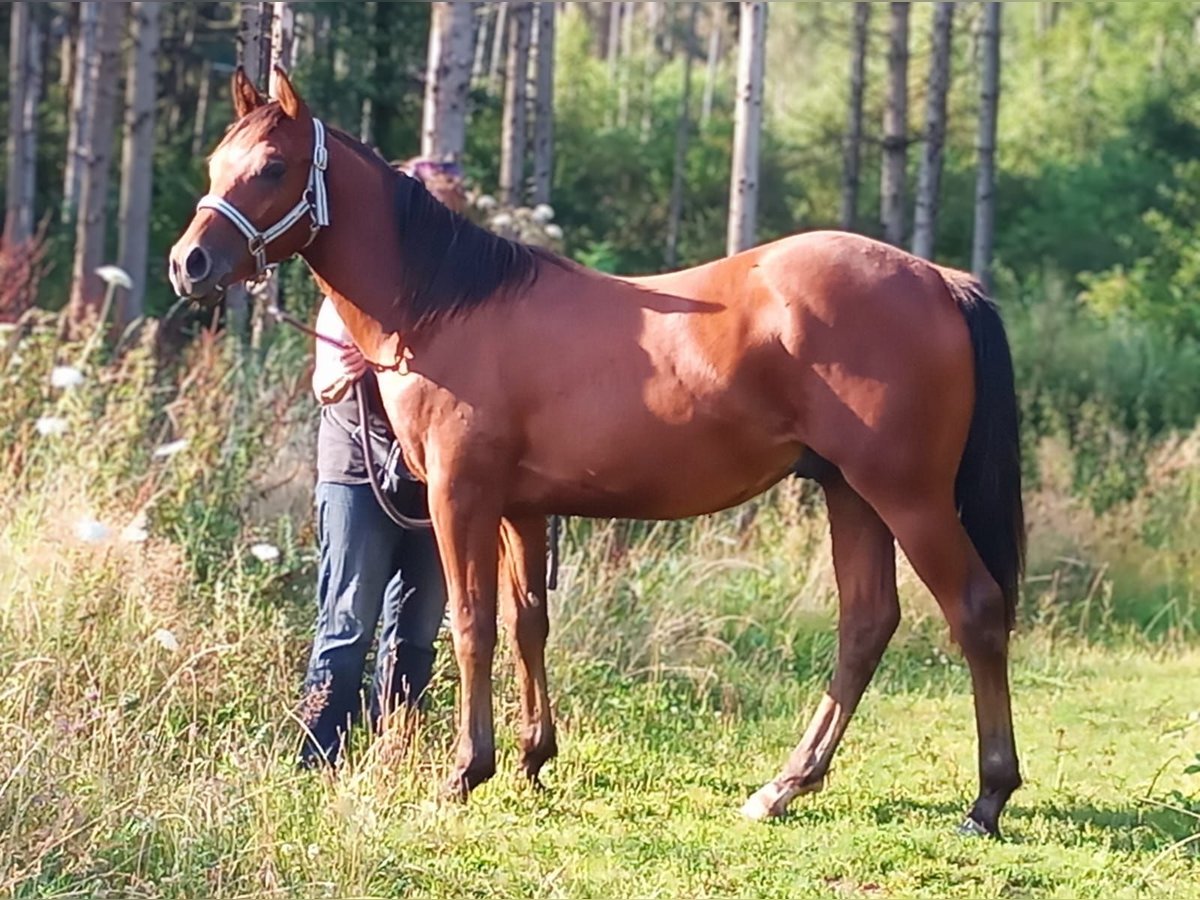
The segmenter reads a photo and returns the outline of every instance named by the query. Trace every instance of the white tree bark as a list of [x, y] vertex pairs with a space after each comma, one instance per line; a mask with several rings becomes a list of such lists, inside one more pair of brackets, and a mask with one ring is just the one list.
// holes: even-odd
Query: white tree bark
[[884, 239], [897, 246], [904, 244], [905, 230], [905, 190], [908, 140], [907, 129], [907, 86], [909, 23], [909, 2], [891, 2], [890, 7], [889, 50], [888, 55], [888, 87], [884, 118], [883, 155], [881, 170], [881, 220]]
[[476, 31], [474, 46], [474, 57], [472, 67], [472, 83], [477, 84], [483, 81], [485, 75], [488, 43], [490, 28], [496, 17], [494, 5], [480, 2], [473, 3], [477, 20], [475, 27]]
[[119, 217], [119, 265], [131, 276], [133, 288], [118, 294], [115, 321], [121, 329], [143, 313], [147, 265], [152, 182], [158, 50], [161, 36], [160, 19], [161, 3], [139, 0], [131, 6], [132, 26], [132, 45], [126, 79], [126, 104], [122, 153]]
[[526, 111], [529, 55], [533, 9], [533, 4], [524, 0], [510, 3], [509, 39], [502, 132], [500, 187], [502, 202], [510, 206], [519, 206], [523, 200], [526, 144]]
[[454, 0], [454, 2], [433, 2], [424, 103], [421, 148], [422, 156], [441, 159], [461, 159], [465, 147], [467, 114], [473, 59], [473, 9], [470, 0]]
[[767, 2], [740, 2], [740, 28], [738, 62], [737, 96], [727, 243], [727, 252], [731, 255], [751, 247], [755, 243], [757, 215], [759, 156], [762, 119], [767, 17]]
[[94, 51], [86, 61], [85, 78], [95, 86], [94, 99], [84, 131], [86, 139], [80, 146], [81, 158], [86, 161], [81, 173], [79, 210], [76, 222], [76, 236], [70, 304], [72, 323], [78, 325], [100, 310], [105, 288], [95, 270], [105, 262], [107, 228], [106, 209], [120, 80], [121, 42], [128, 4], [101, 1], [95, 3], [98, 21]]
[[707, 125], [711, 117], [713, 106], [716, 80], [722, 49], [722, 40], [724, 31], [722, 17], [723, 4], [708, 4], [710, 14], [708, 50], [700, 119], [701, 129]]
[[535, 204], [551, 202], [554, 162], [554, 96], [556, 5], [552, 2], [537, 3], [534, 118], [533, 135], [533, 192], [532, 199]]
[[366, 36], [367, 40], [366, 57], [364, 67], [364, 75], [369, 87], [364, 91], [360, 102], [359, 117], [359, 138], [362, 143], [370, 145], [374, 140], [374, 126], [375, 114], [373, 93], [378, 62], [378, 6], [374, 0], [369, 0], [366, 7], [368, 24]]
[[869, 41], [870, 2], [855, 2], [847, 127], [843, 152], [843, 174], [840, 215], [840, 224], [843, 229], [853, 230], [857, 225], [861, 164], [866, 59]]
[[28, 2], [16, 2], [12, 7], [10, 27], [9, 84], [9, 119], [6, 140], [7, 175], [6, 184], [6, 210], [4, 222], [4, 239], [13, 244], [24, 242], [32, 236], [34, 225], [34, 191], [36, 172], [37, 104], [40, 93], [41, 67], [41, 28], [36, 19], [36, 12]]
[[59, 83], [69, 97], [74, 85], [76, 52], [75, 47], [79, 29], [79, 8], [77, 4], [72, 4], [58, 15], [56, 23], [56, 35], [60, 38], [59, 51], [60, 66]]
[[505, 43], [508, 27], [508, 11], [510, 3], [505, 0], [499, 4], [492, 36], [492, 44], [488, 80], [488, 89], [491, 94], [495, 94], [499, 89], [504, 63]]
[[88, 65], [95, 54], [101, 2], [90, 0], [79, 4], [79, 26], [75, 46], [75, 59], [68, 136], [68, 147], [64, 175], [62, 222], [67, 223], [74, 221], [80, 201], [81, 174], [86, 164], [83, 148], [88, 141], [87, 130], [90, 122], [97, 86], [88, 76]]
[[29, 49], [25, 78], [21, 127], [21, 157], [19, 163], [21, 168], [20, 191], [21, 202], [18, 231], [30, 237], [36, 229], [36, 184], [38, 141], [38, 112], [41, 101], [44, 75], [43, 66], [43, 45], [46, 37], [43, 25], [38, 16], [34, 14], [29, 29]]
[[244, 69], [249, 80], [261, 89], [263, 84], [264, 68], [263, 64], [264, 52], [269, 59], [268, 43], [269, 35], [265, 28], [262, 4], [256, 0], [240, 0], [239, 5], [239, 13], [237, 39], [237, 61]]
[[684, 59], [680, 105], [677, 123], [671, 192], [668, 217], [665, 262], [668, 269], [675, 269], [678, 264], [678, 247], [681, 228], [684, 197], [686, 158], [691, 129], [691, 112], [692, 76], [694, 53], [693, 41], [695, 36], [700, 3], [691, 2], [688, 11], [688, 25], [684, 40]]
[[270, 96], [277, 96], [275, 66], [280, 66], [286, 71], [290, 72], [295, 63], [295, 41], [296, 35], [294, 7], [285, 0], [276, 0], [272, 4], [270, 55], [271, 61], [271, 70], [269, 74]]
[[[269, 3], [256, 0], [240, 0], [238, 6], [237, 61], [244, 69], [249, 80], [262, 91], [268, 79], [266, 70], [270, 59], [270, 31], [271, 7]], [[253, 346], [261, 336], [262, 318], [254, 308], [250, 292], [244, 284], [234, 284], [226, 291], [225, 304], [228, 327], [239, 339]], [[272, 285], [260, 285], [259, 289], [273, 290]]]
[[628, 127], [629, 121], [632, 69], [634, 61], [633, 44], [633, 34], [636, 17], [636, 4], [626, 0], [621, 5], [620, 21], [621, 25], [620, 54], [620, 64], [617, 70], [618, 94], [618, 106], [617, 123], [620, 128]]
[[201, 67], [200, 82], [197, 93], [197, 101], [193, 126], [191, 153], [194, 157], [198, 157], [205, 152], [207, 140], [207, 121], [211, 95], [213, 76], [212, 63], [206, 60]]
[[925, 136], [918, 181], [913, 233], [912, 253], [927, 259], [933, 259], [946, 130], [947, 99], [950, 83], [952, 29], [955, 6], [954, 2], [938, 2], [934, 10], [929, 77], [927, 87]]
[[972, 263], [972, 272], [990, 289], [994, 233], [994, 201], [996, 137], [1000, 88], [1001, 2], [988, 2], [985, 7], [982, 37], [981, 92], [978, 143], [978, 159]]

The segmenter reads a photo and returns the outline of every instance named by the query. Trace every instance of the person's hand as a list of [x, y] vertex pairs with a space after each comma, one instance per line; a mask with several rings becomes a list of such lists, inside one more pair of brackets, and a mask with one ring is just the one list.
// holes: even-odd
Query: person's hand
[[338, 402], [352, 385], [365, 373], [368, 365], [366, 359], [355, 345], [352, 344], [328, 354], [318, 354], [313, 376], [313, 386], [315, 394], [321, 403], [326, 404]]

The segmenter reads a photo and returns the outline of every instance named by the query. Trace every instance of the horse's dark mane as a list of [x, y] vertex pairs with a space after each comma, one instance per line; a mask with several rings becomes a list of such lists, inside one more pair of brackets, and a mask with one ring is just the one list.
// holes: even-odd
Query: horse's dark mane
[[535, 283], [541, 262], [567, 267], [569, 262], [552, 251], [498, 236], [450, 210], [431, 195], [420, 180], [396, 171], [378, 154], [341, 130], [328, 128], [339, 143], [385, 172], [394, 192], [394, 209], [400, 237], [398, 248], [401, 258], [401, 283], [396, 286], [394, 305], [402, 320], [402, 327], [410, 333], [484, 305], [489, 301], [513, 296]]

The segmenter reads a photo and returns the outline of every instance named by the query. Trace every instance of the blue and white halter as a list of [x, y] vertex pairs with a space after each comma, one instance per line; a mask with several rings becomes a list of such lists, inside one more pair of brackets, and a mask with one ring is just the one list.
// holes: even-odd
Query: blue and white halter
[[213, 209], [228, 218], [247, 239], [249, 252], [255, 258], [258, 277], [267, 271], [266, 249], [269, 244], [283, 235], [306, 215], [310, 215], [310, 236], [305, 246], [311, 243], [320, 229], [330, 224], [329, 207], [325, 176], [328, 165], [328, 155], [323, 122], [313, 117], [314, 135], [313, 159], [306, 188], [296, 205], [271, 227], [261, 231], [229, 201], [215, 194], [207, 194], [198, 201], [197, 209]]

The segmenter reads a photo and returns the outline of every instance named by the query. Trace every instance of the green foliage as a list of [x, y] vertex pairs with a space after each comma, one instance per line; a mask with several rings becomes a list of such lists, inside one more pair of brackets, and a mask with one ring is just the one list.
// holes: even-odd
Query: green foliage
[[1200, 339], [1200, 253], [1196, 223], [1200, 208], [1200, 163], [1189, 161], [1175, 166], [1172, 187], [1162, 189], [1162, 207], [1149, 210], [1143, 217], [1144, 226], [1153, 238], [1149, 251], [1128, 267], [1118, 266], [1102, 274], [1085, 279], [1084, 301], [1111, 320], [1127, 319], [1148, 324], [1164, 334], [1191, 342]]

